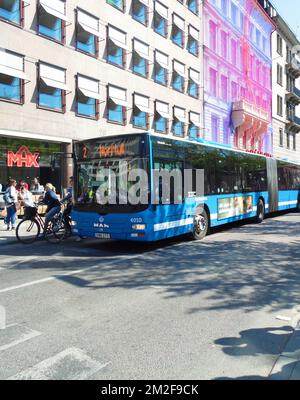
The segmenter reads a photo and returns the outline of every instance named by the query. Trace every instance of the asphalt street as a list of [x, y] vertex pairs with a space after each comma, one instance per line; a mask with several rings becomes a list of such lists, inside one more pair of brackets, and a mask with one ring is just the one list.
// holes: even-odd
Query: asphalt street
[[42, 241], [30, 246], [0, 241], [0, 379], [226, 379], [265, 379], [271, 377], [275, 366], [300, 318], [300, 215], [291, 213], [269, 218], [262, 224], [235, 224], [226, 229], [216, 230], [200, 243], [181, 238], [148, 245], [123, 242], [103, 242], [87, 240], [79, 243], [72, 238], [59, 245], [51, 245]]

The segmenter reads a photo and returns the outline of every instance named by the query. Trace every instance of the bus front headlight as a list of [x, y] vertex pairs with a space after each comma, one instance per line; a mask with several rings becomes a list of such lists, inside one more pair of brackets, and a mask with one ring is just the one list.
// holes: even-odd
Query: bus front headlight
[[77, 222], [75, 221], [71, 221], [71, 226], [77, 226]]
[[133, 226], [132, 224], [132, 229], [134, 230], [141, 231], [146, 230], [146, 224], [134, 224]]

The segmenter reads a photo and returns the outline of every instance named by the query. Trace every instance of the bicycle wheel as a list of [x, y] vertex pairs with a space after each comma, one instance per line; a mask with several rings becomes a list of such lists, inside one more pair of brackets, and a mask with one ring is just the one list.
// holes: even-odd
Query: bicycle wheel
[[44, 235], [46, 240], [51, 243], [57, 243], [61, 242], [64, 238], [66, 233], [65, 225], [63, 219], [59, 216], [55, 216], [50, 223], [49, 222], [48, 228]]
[[40, 227], [37, 221], [29, 219], [25, 219], [19, 223], [16, 230], [16, 236], [19, 242], [23, 243], [24, 244], [30, 244], [34, 242], [38, 237], [40, 233]]

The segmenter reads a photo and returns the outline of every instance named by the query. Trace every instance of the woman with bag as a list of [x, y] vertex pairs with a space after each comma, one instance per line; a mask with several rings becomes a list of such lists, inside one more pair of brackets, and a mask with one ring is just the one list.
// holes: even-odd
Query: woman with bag
[[13, 231], [15, 229], [16, 217], [17, 213], [18, 195], [16, 188], [17, 183], [14, 179], [10, 179], [8, 183], [8, 188], [7, 188], [3, 197], [6, 205], [7, 215], [6, 220], [7, 226], [7, 230], [10, 230], [10, 224]]

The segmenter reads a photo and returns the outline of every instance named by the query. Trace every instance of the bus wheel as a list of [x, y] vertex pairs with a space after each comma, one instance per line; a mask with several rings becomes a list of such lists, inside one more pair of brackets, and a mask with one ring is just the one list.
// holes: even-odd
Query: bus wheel
[[262, 223], [264, 221], [265, 217], [265, 209], [264, 202], [260, 199], [257, 206], [257, 213], [256, 220], [258, 223]]
[[207, 235], [209, 227], [209, 221], [208, 216], [205, 210], [204, 210], [200, 213], [202, 214], [197, 214], [194, 219], [194, 225], [193, 234], [193, 238], [196, 240], [201, 240]]

